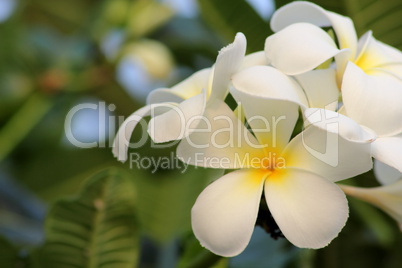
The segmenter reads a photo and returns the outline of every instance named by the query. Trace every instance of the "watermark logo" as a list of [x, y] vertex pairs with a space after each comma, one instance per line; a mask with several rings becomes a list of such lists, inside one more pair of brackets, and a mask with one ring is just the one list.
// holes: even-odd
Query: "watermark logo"
[[[219, 149], [241, 147], [245, 144], [253, 148], [277, 147], [277, 133], [278, 125], [286, 122], [286, 116], [267, 118], [260, 116], [254, 116], [248, 119], [248, 124], [256, 126], [252, 130], [254, 134], [263, 133], [271, 133], [273, 138], [271, 140], [273, 144], [262, 144], [244, 127], [244, 123], [231, 116], [223, 115], [218, 115], [211, 118], [203, 115], [197, 115], [191, 116], [185, 115], [181, 109], [175, 105], [169, 104], [156, 104], [147, 106], [141, 109], [148, 107], [144, 112], [134, 113], [126, 119], [122, 116], [108, 115], [117, 108], [114, 104], [106, 105], [103, 101], [97, 104], [93, 103], [84, 103], [74, 106], [66, 115], [64, 126], [66, 138], [73, 145], [79, 148], [92, 148], [97, 147], [102, 148], [115, 146], [114, 139], [117, 133], [118, 126], [121, 126], [124, 135], [120, 135], [118, 143], [131, 148], [139, 148], [143, 146], [149, 141], [152, 148], [164, 148], [176, 145], [180, 140], [185, 139], [193, 147], [199, 149], [207, 148], [211, 146]], [[75, 117], [88, 110], [93, 111], [97, 111], [98, 115], [97, 119], [99, 128], [98, 137], [108, 137], [107, 140], [82, 141], [74, 135], [73, 124]], [[171, 141], [164, 143], [155, 143], [149, 136], [157, 137], [158, 135], [162, 135], [169, 130]], [[165, 113], [169, 113], [172, 115], [166, 121], [160, 120], [156, 122], [151, 121], [149, 126], [143, 118], [149, 115], [152, 119]], [[142, 132], [134, 137], [135, 141], [130, 143], [130, 138], [133, 130], [140, 127]], [[208, 132], [208, 140], [198, 139], [198, 134], [204, 134]]]
[[[307, 130], [301, 133], [303, 146], [310, 154], [318, 160], [327, 164], [333, 167], [338, 166], [339, 162], [339, 121], [338, 123], [339, 114], [328, 110], [320, 109], [310, 109], [310, 113], [305, 115], [308, 123], [307, 127], [312, 124], [323, 130], [321, 131], [316, 131], [312, 132]], [[325, 143], [320, 141], [325, 140]]]
[[[193, 159], [180, 159], [186, 163], [198, 166], [206, 166], [220, 168], [236, 168], [251, 167], [271, 169], [273, 167], [285, 167], [285, 161], [276, 155], [271, 155], [277, 146], [280, 132], [284, 124], [294, 124], [294, 119], [289, 123], [285, 115], [269, 118], [259, 116], [249, 117], [246, 121], [233, 113], [229, 115], [210, 114], [204, 115], [187, 115], [175, 104], [157, 104], [145, 106], [127, 118], [121, 116], [117, 117], [111, 113], [117, 108], [113, 104], [107, 105], [103, 102], [96, 103], [83, 103], [72, 108], [68, 113], [65, 120], [65, 133], [69, 142], [79, 148], [107, 147], [120, 146], [117, 148], [140, 148], [150, 141], [151, 148], [163, 148], [172, 146], [184, 140], [194, 150]], [[320, 109], [309, 109], [309, 113], [305, 114], [307, 122], [323, 131], [302, 131], [302, 145], [307, 152], [320, 161], [334, 167], [338, 166], [339, 144], [339, 126], [338, 113]], [[109, 126], [104, 128], [99, 127], [99, 136], [107, 136], [108, 140], [86, 142], [79, 140], [74, 134], [72, 128], [74, 119], [77, 114], [88, 109], [98, 112], [98, 125]], [[169, 168], [173, 165], [178, 166], [178, 158], [161, 158], [157, 159], [141, 158], [139, 154], [130, 154], [130, 167]], [[229, 150], [235, 148], [251, 148], [265, 151], [265, 157], [254, 158], [247, 154], [234, 154], [229, 158], [214, 156], [202, 156], [196, 153], [211, 147], [218, 150]], [[172, 140], [165, 143], [154, 143], [150, 136], [164, 135], [168, 131]], [[130, 142], [131, 133], [137, 128], [141, 129], [140, 135], [134, 135], [134, 142]], [[270, 136], [267, 140], [271, 144], [263, 144], [260, 138], [264, 135]], [[151, 119], [160, 116], [159, 120], [151, 120], [149, 125], [144, 119], [148, 115]], [[118, 126], [120, 124], [119, 139], [114, 142]], [[251, 126], [250, 132], [246, 125]]]
[[[69, 142], [73, 145], [79, 148], [93, 148], [95, 147], [104, 148], [111, 145], [116, 134], [116, 116], [108, 114], [115, 111], [116, 107], [113, 103], [107, 106], [105, 102], [100, 102], [96, 104], [94, 103], [85, 103], [79, 104], [75, 106], [67, 113], [64, 124], [64, 128], [66, 137]], [[96, 120], [98, 121], [96, 125], [98, 126], [98, 138], [93, 141], [83, 141], [78, 137], [74, 134], [74, 120], [81, 114], [87, 112], [97, 112]], [[117, 120], [119, 124], [122, 124], [124, 120], [124, 116], [119, 116]], [[108, 137], [107, 142], [105, 139], [101, 139], [101, 137]]]
[[177, 158], [172, 151], [169, 156], [157, 156], [159, 157], [141, 156], [139, 153], [135, 152], [129, 154], [129, 163], [130, 169], [141, 169], [150, 170], [152, 174], [160, 170], [179, 170], [183, 173], [185, 173], [189, 165]]
[[273, 170], [278, 168], [280, 169], [286, 167], [286, 159], [274, 152], [269, 152], [262, 156], [253, 155], [249, 153], [241, 153], [235, 152], [224, 156], [207, 156], [203, 153], [196, 153], [189, 157], [179, 159], [183, 162], [191, 165], [204, 167], [205, 166], [222, 169], [241, 169], [245, 168], [260, 169]]

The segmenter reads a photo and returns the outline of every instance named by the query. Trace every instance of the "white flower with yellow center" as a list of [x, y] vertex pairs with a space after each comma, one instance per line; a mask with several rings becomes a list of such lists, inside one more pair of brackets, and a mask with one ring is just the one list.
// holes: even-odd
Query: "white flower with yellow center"
[[[373, 38], [372, 33], [368, 32], [358, 40], [353, 23], [350, 18], [325, 10], [314, 4], [307, 2], [294, 2], [277, 10], [271, 19], [271, 28], [278, 33], [267, 38], [265, 48], [268, 59], [272, 65], [288, 75], [303, 76], [324, 62], [335, 56], [336, 69], [344, 106], [340, 112], [348, 116], [361, 125], [372, 129], [379, 138], [372, 145], [372, 156], [379, 160], [402, 171], [402, 112], [402, 53], [398, 50], [387, 45]], [[327, 27], [332, 26], [338, 39], [339, 49], [332, 37], [319, 27]], [[325, 83], [320, 83], [321, 94], [333, 94], [333, 90], [327, 90]], [[314, 98], [314, 94], [306, 93], [308, 98]]]
[[348, 218], [348, 205], [344, 194], [334, 182], [371, 170], [370, 143], [375, 137], [349, 118], [334, 112], [322, 109], [306, 109], [305, 115], [310, 125], [301, 133], [289, 141], [298, 116], [298, 110], [301, 102], [294, 89], [295, 81], [270, 66], [261, 66], [257, 68], [268, 68], [272, 75], [259, 80], [270, 80], [270, 87], [253, 88], [251, 93], [248, 87], [250, 68], [236, 74], [233, 78], [234, 87], [231, 92], [237, 101], [241, 102], [248, 123], [251, 127], [253, 134], [249, 131], [224, 102], [219, 100], [213, 101], [197, 131], [193, 132], [181, 142], [177, 149], [177, 156], [187, 163], [205, 167], [231, 169], [240, 169], [225, 175], [211, 184], [201, 193], [192, 209], [192, 227], [195, 235], [204, 247], [219, 255], [231, 257], [241, 253], [247, 245], [254, 229], [261, 197], [263, 192], [270, 211], [283, 234], [294, 245], [305, 248], [322, 248], [338, 235]]
[[116, 136], [113, 146], [113, 154], [121, 161], [126, 161], [130, 138], [131, 134], [138, 123], [144, 116], [153, 116], [149, 124], [148, 132], [152, 139], [157, 143], [175, 140], [179, 140], [188, 135], [191, 131], [188, 121], [191, 121], [191, 128], [195, 128], [198, 123], [198, 119], [208, 107], [210, 101], [214, 99], [224, 99], [228, 93], [230, 78], [239, 68], [245, 68], [251, 65], [260, 64], [265, 64], [265, 55], [261, 52], [252, 54], [244, 59], [246, 48], [246, 38], [242, 33], [238, 33], [235, 38], [234, 42], [221, 50], [218, 56], [214, 67], [201, 70], [195, 73], [184, 81], [169, 89], [165, 88], [158, 89], [150, 93], [147, 100], [147, 105], [130, 115], [121, 126]]

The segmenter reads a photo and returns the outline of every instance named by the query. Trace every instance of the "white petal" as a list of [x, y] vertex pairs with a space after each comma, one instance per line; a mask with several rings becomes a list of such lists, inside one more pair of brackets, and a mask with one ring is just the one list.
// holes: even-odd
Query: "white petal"
[[373, 129], [379, 136], [386, 135], [393, 135], [402, 131], [402, 80], [398, 79], [394, 76], [384, 72], [372, 70], [369, 76], [365, 73], [357, 66], [353, 63], [349, 62], [344, 75], [342, 85], [342, 96], [345, 108], [348, 115], [360, 124]]
[[348, 208], [347, 201], [344, 194], [337, 185], [311, 172], [295, 169], [285, 169], [281, 170], [276, 170], [265, 180], [265, 195], [268, 206], [271, 213], [283, 234], [293, 245], [303, 248], [321, 248], [326, 246], [336, 237], [345, 224], [348, 217]]
[[237, 255], [245, 249], [249, 242], [254, 229], [259, 207], [263, 187], [264, 177], [264, 173], [260, 171], [246, 170], [240, 170], [228, 174], [217, 180], [208, 186], [198, 197], [191, 211], [193, 232], [202, 245], [214, 253], [222, 256], [229, 257]]
[[242, 103], [247, 122], [251, 127], [254, 134], [257, 138], [260, 144], [265, 146], [270, 151], [280, 152], [284, 149], [290, 138], [293, 131], [299, 115], [299, 106], [292, 102], [274, 99], [265, 99], [240, 91], [232, 90], [232, 93], [236, 100]]
[[205, 109], [206, 101], [206, 93], [204, 90], [203, 92], [182, 102], [176, 107], [165, 113], [152, 118], [149, 123], [148, 132], [154, 142], [159, 143], [175, 140], [179, 140], [187, 136], [191, 133], [191, 129], [196, 127], [200, 121]]
[[219, 53], [216, 63], [214, 67], [214, 75], [213, 79], [211, 95], [210, 99], [215, 99], [215, 98], [223, 100], [226, 96], [228, 92], [229, 88], [229, 83], [232, 75], [239, 69], [244, 57], [246, 50], [246, 40], [245, 36], [241, 33], [237, 33], [237, 34], [233, 43], [223, 48]]
[[402, 52], [399, 50], [395, 48], [381, 42], [377, 40], [375, 40], [375, 48], [380, 51], [381, 51], [382, 58], [383, 58], [381, 66], [376, 67], [381, 70], [386, 71], [396, 76], [400, 79], [402, 80]]
[[400, 80], [402, 80], [402, 64], [396, 63], [392, 63], [390, 64], [382, 65], [382, 66], [378, 68], [380, 70], [384, 72], [387, 72], [393, 75], [399, 79]]
[[308, 103], [303, 90], [294, 80], [277, 69], [269, 66], [253, 66], [237, 73], [233, 76], [232, 81], [235, 90], [251, 94], [257, 97], [284, 100], [296, 103], [301, 106], [307, 106]]
[[204, 115], [204, 120], [201, 120], [197, 128], [189, 136], [182, 140], [177, 149], [177, 157], [184, 162], [192, 165], [215, 168], [232, 169], [251, 167], [255, 165], [251, 161], [260, 159], [264, 157], [264, 151], [255, 138], [244, 126], [243, 124], [223, 101], [217, 100], [209, 102]]
[[370, 203], [378, 207], [386, 212], [398, 222], [400, 227], [402, 227], [402, 180], [395, 182], [395, 183], [379, 187], [371, 188], [362, 188], [343, 185], [339, 185], [346, 194], [357, 198]]
[[335, 57], [335, 62], [337, 79], [337, 83], [339, 87], [342, 83], [343, 75], [345, 71], [348, 62], [349, 62], [351, 51], [347, 49], [343, 49], [345, 50], [341, 50]]
[[402, 173], [398, 170], [377, 160], [374, 160], [374, 173], [378, 181], [383, 185], [388, 185], [397, 182], [398, 180], [402, 180]]
[[357, 36], [353, 22], [350, 18], [331, 12], [327, 12], [328, 16], [332, 24], [332, 26], [337, 36], [340, 47], [342, 50], [347, 48], [351, 51], [350, 56], [351, 60], [356, 55], [357, 45]]
[[398, 62], [402, 62], [402, 53], [401, 51], [382, 42], [377, 40], [377, 45], [381, 46], [383, 51], [384, 51], [389, 55], [390, 55], [393, 60]]
[[301, 133], [292, 139], [286, 148], [282, 155], [286, 161], [286, 167], [295, 167], [318, 174], [332, 181], [337, 181], [349, 178], [365, 172], [372, 168], [372, 163], [370, 151], [370, 143], [376, 138], [373, 134], [360, 127], [357, 123], [347, 117], [331, 111], [319, 109], [308, 109], [305, 114], [310, 125]]
[[[159, 88], [154, 90], [149, 93], [146, 100], [147, 104], [154, 104], [166, 102], [170, 102], [179, 103], [183, 101], [184, 100], [184, 96], [173, 90], [169, 88]], [[191, 95], [191, 94], [192, 93], [188, 94]]]
[[306, 94], [310, 108], [322, 108], [333, 111], [336, 109], [340, 93], [337, 85], [336, 76], [335, 70], [331, 69], [321, 69], [319, 70], [315, 70], [296, 76], [297, 81], [300, 83]]
[[183, 81], [169, 89], [170, 88], [163, 88], [157, 89], [153, 91], [148, 95], [147, 102], [148, 104], [166, 102], [180, 102], [190, 98], [201, 93], [203, 89], [207, 90], [209, 86], [209, 82], [211, 73], [211, 68], [207, 68], [202, 70], [198, 71]]
[[338, 110], [337, 112], [340, 114], [345, 116], [348, 117], [348, 116], [345, 110], [345, 109], [343, 104]]
[[358, 41], [357, 56], [353, 61], [357, 60], [358, 58], [362, 56], [362, 55], [369, 43], [373, 38], [371, 29], [370, 31], [368, 31], [363, 35], [362, 35]]
[[269, 61], [272, 65], [288, 75], [297, 75], [305, 72], [310, 71], [329, 59], [341, 52], [337, 48], [335, 43], [327, 33], [320, 28], [312, 24], [306, 23], [295, 23], [272, 35], [267, 38], [265, 44], [265, 51]]
[[294, 23], [303, 22], [308, 22], [320, 27], [327, 27], [331, 26], [333, 27], [338, 38], [341, 49], [348, 48], [352, 50], [351, 57], [355, 58], [357, 43], [357, 37], [353, 22], [350, 18], [328, 11], [312, 3], [306, 2], [293, 2], [278, 9], [271, 18], [271, 29], [276, 32]]
[[232, 83], [234, 87], [230, 90], [235, 99], [242, 104], [247, 120], [252, 128], [260, 143], [272, 148], [277, 148], [280, 152], [287, 143], [291, 135], [299, 115], [298, 111], [299, 106], [303, 106], [306, 101], [304, 93], [298, 84], [291, 78], [285, 75], [276, 69], [268, 66], [255, 66], [244, 70], [234, 75]]
[[238, 104], [234, 111], [233, 111], [235, 115], [239, 120], [239, 121], [244, 123], [246, 120], [245, 116], [244, 111], [243, 105], [240, 103], [236, 103]]
[[376, 159], [402, 172], [402, 135], [397, 136], [389, 137], [379, 137], [376, 141], [372, 143], [372, 156]]
[[359, 66], [362, 70], [366, 71], [366, 72], [372, 68], [381, 67], [379, 66], [389, 64], [396, 63], [402, 63], [401, 59], [397, 60], [402, 56], [396, 55], [396, 52], [387, 47], [383, 44], [377, 41], [372, 35], [371, 30], [359, 39], [359, 44], [361, 47], [360, 53], [354, 63]]
[[306, 127], [312, 125], [323, 130], [336, 134], [350, 141], [356, 142], [369, 143], [373, 142], [376, 138], [374, 132], [366, 128], [361, 126], [356, 122], [352, 119], [347, 116], [338, 113], [333, 111], [323, 109], [315, 108], [309, 108], [304, 111], [305, 121]]
[[245, 56], [239, 69], [240, 70], [242, 70], [253, 66], [260, 65], [268, 65], [269, 63], [264, 51], [259, 51], [247, 55]]
[[163, 103], [159, 104], [153, 104], [147, 105], [136, 111], [127, 118], [120, 127], [113, 143], [113, 149], [112, 151], [114, 156], [120, 161], [125, 162], [127, 159], [127, 152], [131, 135], [134, 129], [143, 117], [153, 115], [158, 115], [164, 113], [169, 110], [175, 107], [177, 105], [173, 103]]

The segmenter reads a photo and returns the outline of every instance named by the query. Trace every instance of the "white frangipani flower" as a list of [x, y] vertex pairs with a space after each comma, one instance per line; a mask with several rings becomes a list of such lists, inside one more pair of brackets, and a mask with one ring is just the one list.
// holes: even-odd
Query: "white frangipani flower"
[[261, 53], [248, 60], [248, 63], [243, 63], [243, 59], [246, 51], [246, 38], [242, 33], [238, 33], [235, 38], [234, 42], [221, 50], [218, 55], [217, 60], [213, 68], [208, 68], [197, 72], [182, 82], [170, 89], [164, 88], [153, 91], [148, 97], [146, 106], [138, 110], [128, 117], [121, 126], [116, 136], [113, 146], [113, 154], [121, 161], [126, 161], [129, 142], [129, 138], [135, 127], [142, 118], [150, 115], [154, 116], [149, 123], [148, 132], [152, 139], [156, 142], [164, 142], [181, 139], [191, 133], [190, 126], [187, 126], [188, 121], [191, 120], [191, 128], [195, 128], [198, 123], [197, 118], [203, 114], [210, 100], [215, 99], [224, 99], [229, 91], [228, 85], [232, 74], [238, 70], [242, 64], [252, 64], [261, 61]]
[[[252, 128], [255, 137], [246, 128], [225, 103], [216, 98], [204, 115], [210, 124], [210, 130], [204, 121], [199, 127], [203, 131], [195, 131], [180, 143], [177, 149], [178, 157], [188, 163], [204, 167], [241, 169], [225, 175], [208, 186], [199, 196], [192, 210], [192, 225], [194, 233], [204, 247], [219, 255], [231, 257], [241, 253], [249, 242], [256, 220], [261, 197], [263, 190], [270, 211], [285, 237], [296, 246], [307, 248], [320, 248], [325, 246], [336, 237], [344, 225], [348, 216], [348, 206], [344, 194], [334, 182], [351, 177], [371, 169], [370, 143], [375, 137], [349, 118], [331, 111], [320, 109], [306, 109], [305, 115], [310, 124], [307, 129], [288, 142], [298, 117], [299, 97], [294, 90], [294, 82], [283, 74], [267, 65], [254, 68], [269, 68], [272, 76], [267, 78], [272, 85], [267, 93], [265, 87], [254, 88], [254, 92], [247, 92], [247, 83], [251, 80], [248, 74], [253, 73], [249, 68], [235, 75], [233, 79], [234, 87], [231, 92], [242, 105], [248, 122]], [[322, 152], [328, 152], [321, 158], [316, 156]]]
[[[273, 66], [290, 75], [303, 75], [334, 56], [344, 106], [341, 112], [360, 124], [373, 130], [379, 138], [372, 145], [372, 153], [373, 157], [397, 169], [402, 172], [402, 114], [402, 52], [374, 39], [370, 30], [358, 40], [352, 21], [348, 18], [332, 12], [327, 11], [314, 4], [306, 2], [294, 2], [277, 10], [271, 21], [271, 26], [277, 33], [267, 38], [265, 49], [268, 59]], [[339, 49], [327, 33], [318, 27], [332, 26], [338, 39]], [[306, 92], [308, 98], [313, 95]], [[321, 87], [325, 90], [325, 83]]]
[[[338, 55], [338, 60], [353, 59], [358, 55], [358, 44], [357, 37], [353, 22], [350, 18], [328, 11], [312, 3], [301, 1], [299, 2], [293, 2], [278, 9], [273, 15], [271, 19], [271, 27], [273, 31], [277, 33], [267, 38], [265, 48], [268, 58], [272, 60], [272, 65], [280, 69], [290, 75], [297, 75], [313, 69], [330, 58]], [[339, 44], [339, 49], [329, 35], [318, 27], [327, 27], [332, 26], [338, 38]], [[294, 43], [286, 43], [292, 38], [292, 42], [301, 41]], [[293, 65], [289, 62], [294, 56], [294, 60]], [[275, 53], [280, 49], [280, 54]], [[284, 53], [290, 53], [286, 57]]]
[[342, 87], [342, 95], [344, 102], [343, 113], [362, 125], [371, 128], [377, 134], [377, 139], [372, 144], [372, 156], [377, 160], [396, 169], [400, 172], [402, 172], [402, 100], [402, 80], [397, 80], [393, 74], [375, 74], [368, 76], [354, 64], [349, 64], [345, 72]]
[[[371, 31], [368, 32], [358, 40], [354, 25], [350, 18], [328, 11], [312, 3], [301, 1], [303, 2], [293, 2], [278, 9], [274, 14], [271, 20], [271, 28], [277, 33], [268, 37], [265, 46], [265, 51], [272, 65], [289, 75], [295, 75], [303, 73], [313, 69], [322, 63], [335, 56], [337, 64], [337, 71], [341, 78], [348, 61], [353, 62], [368, 74], [373, 70], [387, 70], [396, 74], [401, 74], [402, 53], [396, 49], [376, 40], [372, 35]], [[336, 45], [332, 37], [319, 27], [333, 27], [339, 44], [339, 49]]]

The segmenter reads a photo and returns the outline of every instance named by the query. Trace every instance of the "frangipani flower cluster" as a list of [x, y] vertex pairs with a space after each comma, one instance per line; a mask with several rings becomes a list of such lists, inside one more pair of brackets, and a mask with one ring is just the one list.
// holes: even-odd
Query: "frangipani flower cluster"
[[[193, 232], [203, 246], [221, 256], [234, 256], [242, 252], [248, 244], [256, 222], [261, 199], [265, 198], [270, 212], [285, 237], [296, 246], [304, 248], [321, 248], [330, 243], [340, 232], [348, 218], [348, 206], [344, 192], [375, 204], [401, 222], [402, 211], [396, 208], [401, 202], [402, 190], [401, 181], [376, 189], [362, 189], [340, 186], [335, 183], [371, 170], [373, 166], [372, 157], [402, 172], [402, 52], [374, 39], [370, 31], [358, 40], [353, 23], [349, 18], [325, 10], [309, 2], [294, 2], [277, 10], [271, 21], [271, 27], [276, 33], [266, 39], [265, 50], [245, 56], [247, 39], [241, 32], [236, 35], [234, 42], [220, 51], [214, 66], [200, 71], [170, 89], [159, 89], [150, 94], [147, 106], [137, 111], [123, 123], [116, 138], [113, 153], [121, 161], [126, 161], [130, 135], [141, 117], [152, 115], [147, 132], [156, 143], [181, 140], [177, 148], [177, 156], [184, 162], [197, 166], [224, 169], [235, 169], [212, 183], [200, 194], [191, 212]], [[238, 107], [229, 107], [224, 100], [229, 93], [238, 102]], [[335, 31], [337, 42], [326, 32], [320, 28], [330, 26]], [[295, 128], [299, 119], [305, 123], [303, 131]]]

